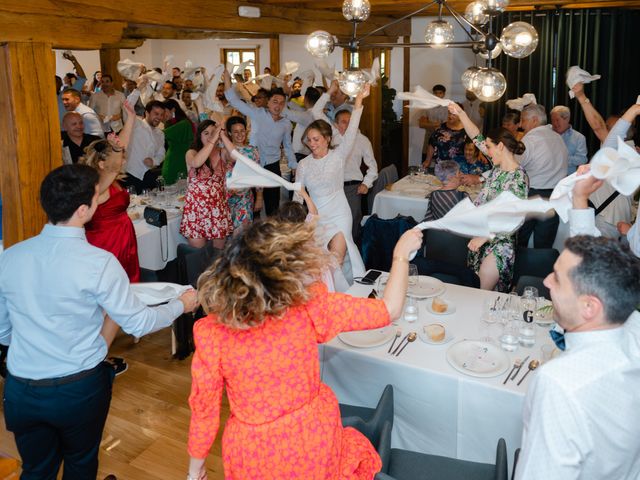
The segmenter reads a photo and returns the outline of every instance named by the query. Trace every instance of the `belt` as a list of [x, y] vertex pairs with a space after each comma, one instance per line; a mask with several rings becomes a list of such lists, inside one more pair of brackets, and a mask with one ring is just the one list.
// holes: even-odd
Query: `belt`
[[98, 372], [100, 368], [104, 368], [104, 362], [102, 362], [91, 369], [66, 376], [48, 379], [35, 380], [18, 377], [10, 374], [12, 378], [19, 382], [30, 386], [45, 387], [57, 386], [69, 384], [80, 380], [90, 376]]
[[360, 180], [352, 180], [350, 181], [346, 181], [344, 182], [344, 186], [360, 185], [363, 182]]

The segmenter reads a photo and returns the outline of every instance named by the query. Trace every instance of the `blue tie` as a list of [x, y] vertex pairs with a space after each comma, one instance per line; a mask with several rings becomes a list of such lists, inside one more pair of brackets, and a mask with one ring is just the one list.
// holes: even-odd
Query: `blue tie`
[[565, 342], [565, 338], [564, 334], [552, 329], [549, 333], [552, 339], [555, 344], [560, 350], [564, 351], [566, 347]]

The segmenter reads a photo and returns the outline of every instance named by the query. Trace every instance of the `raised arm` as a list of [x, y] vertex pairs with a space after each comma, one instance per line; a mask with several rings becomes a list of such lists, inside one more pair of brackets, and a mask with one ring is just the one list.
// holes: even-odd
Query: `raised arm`
[[246, 103], [241, 100], [236, 90], [233, 86], [231, 82], [231, 77], [228, 71], [225, 69], [223, 76], [224, 81], [225, 85], [225, 96], [231, 105], [237, 110], [245, 116], [254, 117], [258, 109], [253, 107]]
[[366, 84], [362, 91], [357, 96], [348, 126], [343, 137], [343, 140], [336, 149], [336, 151], [339, 155], [346, 156], [352, 149], [356, 139], [360, 120], [363, 110], [363, 102], [364, 98], [368, 97], [370, 93], [370, 85]]
[[577, 83], [572, 89], [577, 99], [580, 104], [586, 119], [595, 134], [601, 142], [604, 142], [607, 136], [608, 132], [604, 119], [597, 111], [586, 96], [584, 92], [584, 85], [581, 83]]
[[479, 135], [480, 131], [478, 127], [472, 122], [464, 110], [456, 103], [453, 102], [449, 104], [448, 109], [452, 114], [457, 115], [462, 123], [465, 130], [468, 136], [472, 139]]
[[126, 148], [129, 144], [135, 123], [137, 118], [132, 104], [127, 101], [123, 102], [123, 108], [126, 112], [126, 120], [123, 128], [118, 137], [122, 146]]
[[191, 149], [186, 152], [186, 163], [189, 168], [199, 168], [206, 162], [217, 143], [223, 126], [219, 124], [216, 128], [212, 137], [206, 143], [201, 150], [197, 151]]

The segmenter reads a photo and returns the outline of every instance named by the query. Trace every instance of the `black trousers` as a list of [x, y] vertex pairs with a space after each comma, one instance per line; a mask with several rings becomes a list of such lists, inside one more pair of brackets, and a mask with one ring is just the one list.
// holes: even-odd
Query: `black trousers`
[[[518, 231], [518, 245], [522, 247], [528, 247], [529, 240], [532, 234], [534, 235], [533, 243], [535, 248], [552, 248], [557, 232], [559, 224], [559, 216], [554, 212], [553, 216], [549, 218], [541, 220], [534, 219], [526, 221]], [[529, 197], [539, 196], [548, 199], [552, 193], [552, 189], [537, 189], [529, 188]]]
[[102, 363], [93, 369], [86, 372], [83, 378], [65, 383], [65, 378], [49, 380], [45, 382], [21, 379], [8, 374], [4, 390], [4, 409], [6, 426], [14, 435], [23, 464], [22, 480], [55, 480], [61, 464], [64, 460], [63, 480], [95, 480], [98, 472], [98, 456], [101, 439], [111, 400], [114, 369]]
[[[280, 190], [279, 186], [274, 188], [263, 188], [263, 198], [265, 209], [267, 216], [275, 214], [279, 207], [280, 199]], [[281, 173], [279, 161], [264, 166], [265, 169], [278, 175], [281, 176]]]

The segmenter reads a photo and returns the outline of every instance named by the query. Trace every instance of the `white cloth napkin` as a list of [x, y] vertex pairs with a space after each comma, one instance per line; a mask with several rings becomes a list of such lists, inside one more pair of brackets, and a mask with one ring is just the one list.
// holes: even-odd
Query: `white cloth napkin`
[[414, 108], [429, 109], [438, 106], [448, 106], [452, 101], [448, 99], [442, 99], [425, 90], [425, 89], [418, 85], [415, 88], [413, 92], [402, 92], [398, 93], [396, 98], [410, 101], [410, 108]]
[[[566, 76], [566, 83], [569, 89], [573, 88], [577, 83], [590, 83], [601, 78], [601, 75], [592, 75], [584, 70], [577, 66], [573, 66], [568, 69]], [[574, 91], [570, 90], [569, 93], [570, 99], [575, 97]]]
[[337, 75], [335, 68], [335, 63], [331, 65], [327, 64], [326, 60], [322, 59], [318, 59], [315, 61], [315, 65], [320, 72], [323, 77], [327, 79], [328, 82], [331, 82]]
[[165, 79], [164, 75], [154, 70], [151, 70], [141, 75], [146, 78], [151, 82], [154, 82], [161, 83], [165, 81]]
[[295, 61], [286, 61], [284, 65], [284, 68], [280, 71], [278, 76], [283, 77], [286, 75], [292, 75], [296, 72], [297, 72], [300, 66], [300, 63]]
[[265, 169], [237, 151], [233, 149], [231, 155], [236, 161], [230, 178], [227, 179], [227, 187], [230, 189], [238, 189], [254, 187], [284, 187], [288, 190], [297, 191], [301, 190], [302, 186], [299, 182], [293, 183], [286, 181], [281, 177]]
[[183, 71], [183, 78], [193, 80], [195, 73], [200, 67], [195, 67], [194, 68], [193, 63], [190, 59], [185, 62], [185, 67]]
[[222, 78], [223, 73], [225, 69], [225, 64], [218, 64], [215, 68], [203, 97], [203, 104], [205, 108], [211, 111], [221, 113], [225, 110], [223, 106], [216, 96], [216, 92], [219, 84]]
[[549, 202], [540, 198], [521, 199], [508, 191], [504, 191], [491, 201], [476, 207], [468, 197], [457, 204], [443, 217], [438, 220], [423, 222], [416, 226], [421, 229], [433, 228], [443, 230], [470, 237], [487, 237], [491, 238], [500, 233], [511, 233], [521, 226], [527, 214], [534, 213], [542, 214], [552, 208]]
[[189, 285], [182, 285], [166, 282], [152, 282], [150, 283], [135, 283], [131, 284], [131, 289], [133, 292], [141, 301], [147, 305], [155, 305], [167, 302], [178, 298], [185, 292], [193, 288]]
[[311, 70], [305, 70], [297, 75], [303, 80], [300, 91], [301, 95], [304, 96], [308, 88], [312, 86], [315, 79], [315, 73]]
[[128, 80], [137, 80], [140, 76], [142, 71], [144, 67], [144, 64], [133, 61], [129, 59], [124, 59], [117, 62], [117, 69], [121, 76]]
[[535, 95], [531, 93], [527, 93], [520, 97], [515, 99], [507, 100], [506, 104], [508, 108], [515, 110], [521, 111], [527, 106], [531, 104], [535, 105], [537, 103]]
[[362, 71], [367, 78], [367, 82], [372, 85], [376, 85], [380, 77], [380, 61], [378, 56], [373, 60], [372, 66], [369, 70], [363, 69]]
[[561, 180], [554, 189], [550, 197], [550, 201], [553, 207], [564, 222], [568, 221], [569, 211], [572, 207], [572, 190], [576, 182], [591, 175], [598, 179], [607, 181], [610, 185], [623, 195], [631, 195], [640, 185], [640, 156], [634, 148], [627, 144], [618, 136], [618, 149], [608, 147], [602, 148], [595, 154], [590, 163], [591, 168], [589, 173], [579, 176], [575, 173]]

